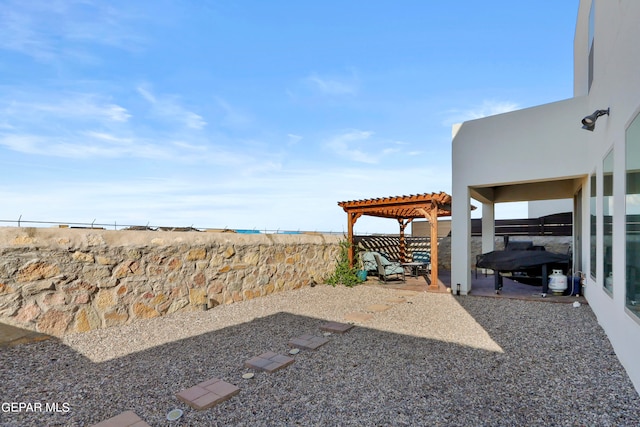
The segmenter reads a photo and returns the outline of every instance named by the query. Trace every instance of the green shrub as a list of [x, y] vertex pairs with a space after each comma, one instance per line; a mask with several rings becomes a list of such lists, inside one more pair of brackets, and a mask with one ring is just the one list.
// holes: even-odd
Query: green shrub
[[327, 279], [327, 283], [335, 287], [338, 283], [348, 287], [352, 287], [362, 282], [357, 275], [358, 268], [349, 266], [349, 248], [352, 246], [348, 240], [343, 240], [339, 242], [340, 249], [338, 257], [336, 261], [336, 268], [333, 274]]

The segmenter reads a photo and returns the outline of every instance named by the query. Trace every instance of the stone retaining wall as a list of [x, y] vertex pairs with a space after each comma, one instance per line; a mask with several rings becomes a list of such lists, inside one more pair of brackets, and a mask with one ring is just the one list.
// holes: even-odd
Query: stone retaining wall
[[155, 317], [181, 310], [203, 309], [258, 297], [282, 290], [293, 289], [321, 282], [334, 271], [340, 237], [320, 234], [278, 235], [196, 232], [120, 231], [81, 229], [0, 228], [0, 322], [57, 336], [128, 323], [138, 319]]

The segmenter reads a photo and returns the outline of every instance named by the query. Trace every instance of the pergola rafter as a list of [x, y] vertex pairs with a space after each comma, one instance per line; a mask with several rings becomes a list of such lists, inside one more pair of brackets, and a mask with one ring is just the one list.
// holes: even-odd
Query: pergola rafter
[[399, 196], [340, 202], [337, 203], [348, 214], [348, 238], [351, 245], [349, 256], [350, 262], [353, 266], [354, 256], [354, 240], [353, 227], [359, 217], [363, 215], [394, 219], [398, 221], [400, 229], [400, 261], [405, 263], [405, 243], [404, 230], [407, 225], [417, 218], [424, 218], [430, 222], [431, 256], [431, 283], [430, 288], [438, 289], [438, 269], [437, 218], [451, 216], [451, 196], [443, 191], [439, 193], [427, 193], [405, 196]]

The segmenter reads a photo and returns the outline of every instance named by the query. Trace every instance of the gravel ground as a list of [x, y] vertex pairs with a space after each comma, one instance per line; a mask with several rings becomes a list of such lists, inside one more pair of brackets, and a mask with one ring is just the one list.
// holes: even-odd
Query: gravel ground
[[[349, 288], [320, 285], [199, 312], [180, 313], [123, 326], [0, 350], [0, 426], [88, 426], [130, 409], [153, 426], [485, 426], [576, 426], [640, 426], [640, 400], [589, 306], [563, 304], [426, 293], [410, 295], [387, 311], [375, 313], [374, 318], [341, 335], [330, 335], [328, 343], [316, 351], [301, 351], [292, 365], [273, 374], [257, 373], [251, 381], [242, 379], [245, 361], [268, 350], [287, 355], [289, 340], [307, 333], [323, 336], [319, 326], [329, 320], [344, 321], [344, 315], [398, 296], [402, 291], [371, 285]], [[240, 394], [206, 411], [195, 411], [176, 399], [175, 393], [215, 376], [242, 388]], [[9, 402], [59, 403], [60, 412], [6, 412]], [[174, 407], [185, 411], [180, 421], [169, 423], [164, 417]]]

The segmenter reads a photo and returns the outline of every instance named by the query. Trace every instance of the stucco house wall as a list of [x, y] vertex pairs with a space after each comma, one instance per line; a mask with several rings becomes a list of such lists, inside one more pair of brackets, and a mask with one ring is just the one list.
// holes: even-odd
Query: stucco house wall
[[[452, 284], [460, 283], [463, 294], [471, 291], [469, 206], [471, 196], [483, 204], [483, 246], [483, 252], [493, 250], [493, 237], [489, 229], [492, 225], [494, 204], [499, 202], [575, 198], [574, 212], [580, 216], [574, 234], [581, 237], [575, 249], [581, 256], [577, 270], [589, 272], [590, 261], [589, 216], [590, 175], [595, 173], [597, 193], [597, 269], [594, 277], [587, 273], [585, 295], [637, 390], [640, 392], [640, 318], [625, 307], [625, 131], [640, 112], [640, 51], [637, 46], [640, 39], [640, 3], [636, 0], [581, 0], [578, 8], [574, 45], [574, 98], [467, 122], [454, 127], [452, 146], [453, 185], [452, 250]], [[603, 186], [602, 169], [603, 159], [612, 149], [614, 154], [613, 186], [613, 293], [603, 289], [602, 190]], [[610, 115], [600, 117], [593, 132], [582, 129], [581, 119], [597, 110], [610, 108]], [[589, 54], [590, 14], [593, 9], [593, 81], [589, 88]]]
[[573, 209], [573, 200], [569, 199], [558, 199], [556, 200], [534, 201], [528, 203], [528, 212], [527, 214], [528, 218], [536, 218], [553, 214], [567, 212], [571, 212]]

